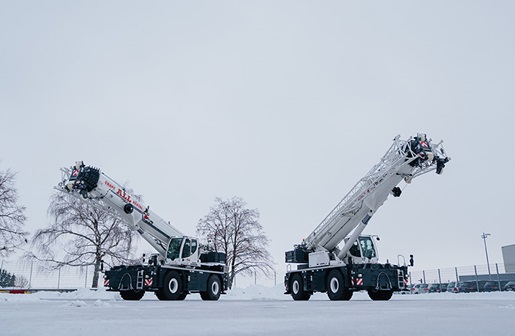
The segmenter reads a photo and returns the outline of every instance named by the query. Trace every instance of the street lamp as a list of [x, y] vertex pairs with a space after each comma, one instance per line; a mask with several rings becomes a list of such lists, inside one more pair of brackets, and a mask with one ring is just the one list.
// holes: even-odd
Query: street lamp
[[483, 232], [482, 237], [484, 241], [485, 252], [487, 264], [489, 276], [491, 275], [489, 262], [488, 255], [486, 240], [487, 237], [491, 235], [491, 234]]

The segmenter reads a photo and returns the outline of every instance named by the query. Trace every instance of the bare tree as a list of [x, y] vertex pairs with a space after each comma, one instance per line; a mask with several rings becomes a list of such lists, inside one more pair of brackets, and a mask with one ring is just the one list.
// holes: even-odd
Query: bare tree
[[15, 275], [14, 283], [14, 287], [23, 288], [24, 288], [28, 287], [29, 281], [25, 276], [21, 275]]
[[229, 200], [215, 199], [215, 204], [210, 210], [209, 214], [199, 221], [197, 228], [197, 234], [204, 239], [211, 248], [218, 252], [224, 252], [226, 255], [226, 263], [229, 273], [229, 286], [231, 289], [235, 277], [238, 273], [251, 275], [256, 272], [260, 272], [267, 276], [271, 276], [273, 262], [270, 254], [267, 250], [268, 243], [268, 239], [259, 220], [260, 215], [258, 209], [246, 209], [246, 203], [240, 198], [235, 197]]
[[25, 212], [26, 208], [23, 206], [18, 204], [18, 197], [17, 190], [14, 185], [15, 179], [15, 174], [9, 170], [4, 171], [0, 171], [0, 257], [8, 256], [14, 249], [27, 242], [28, 232], [22, 231], [26, 220]]
[[65, 266], [78, 267], [82, 268], [94, 265], [94, 273], [92, 283], [92, 288], [97, 288], [101, 263], [104, 262], [108, 265], [131, 262], [129, 258], [132, 252], [135, 233], [117, 217], [108, 212], [93, 206], [87, 202], [75, 198], [62, 192], [56, 192], [52, 197], [48, 212], [52, 219], [50, 226], [36, 232], [32, 241], [32, 246], [36, 248], [38, 254], [31, 253], [26, 255], [25, 258], [43, 261], [43, 268], [49, 272]]

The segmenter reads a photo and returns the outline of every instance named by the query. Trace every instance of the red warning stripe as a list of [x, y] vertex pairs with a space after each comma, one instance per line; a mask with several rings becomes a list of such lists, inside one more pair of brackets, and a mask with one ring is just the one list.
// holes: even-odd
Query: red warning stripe
[[144, 282], [146, 287], [152, 287], [153, 282], [153, 278], [148, 278], [150, 279], [145, 279], [145, 281]]
[[355, 279], [351, 277], [351, 282], [352, 286], [358, 286], [363, 285], [363, 279], [361, 278], [357, 278]]

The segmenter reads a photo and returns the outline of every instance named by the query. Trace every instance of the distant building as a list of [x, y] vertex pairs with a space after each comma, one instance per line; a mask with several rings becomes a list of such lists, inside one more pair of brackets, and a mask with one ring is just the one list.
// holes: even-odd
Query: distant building
[[502, 248], [503, 260], [505, 268], [506, 273], [515, 273], [515, 244], [511, 245], [503, 246]]

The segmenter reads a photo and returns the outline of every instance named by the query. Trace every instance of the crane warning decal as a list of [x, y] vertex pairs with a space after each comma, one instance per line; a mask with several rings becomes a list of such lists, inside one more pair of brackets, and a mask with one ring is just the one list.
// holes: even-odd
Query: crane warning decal
[[359, 286], [363, 285], [363, 279], [359, 277], [355, 279], [356, 278], [351, 277], [351, 282], [352, 286]]

